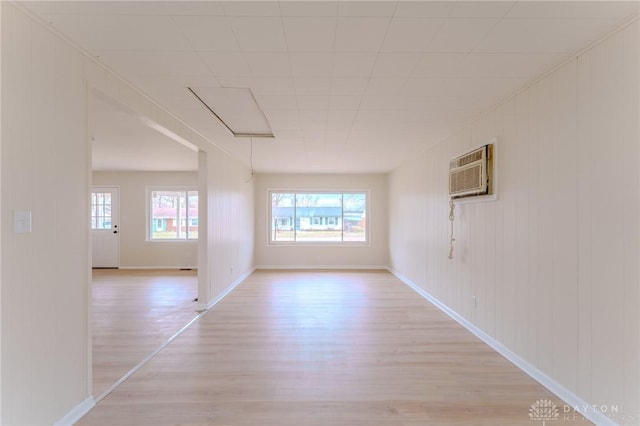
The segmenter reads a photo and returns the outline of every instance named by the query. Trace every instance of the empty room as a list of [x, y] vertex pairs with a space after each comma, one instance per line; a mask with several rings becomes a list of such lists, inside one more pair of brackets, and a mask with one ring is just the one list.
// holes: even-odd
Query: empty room
[[553, 424], [640, 425], [640, 1], [196, 1], [0, 1], [0, 425], [512, 425]]

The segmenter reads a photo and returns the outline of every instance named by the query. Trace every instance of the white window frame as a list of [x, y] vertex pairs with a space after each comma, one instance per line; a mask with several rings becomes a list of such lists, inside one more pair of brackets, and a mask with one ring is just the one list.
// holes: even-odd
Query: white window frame
[[[369, 190], [331, 190], [297, 189], [293, 190], [285, 189], [269, 189], [267, 192], [267, 234], [267, 245], [280, 246], [286, 245], [307, 246], [370, 246], [370, 232], [371, 220], [370, 213], [371, 195]], [[364, 241], [344, 241], [344, 210], [341, 216], [336, 217], [336, 222], [339, 223], [342, 229], [342, 241], [274, 241], [272, 228], [273, 220], [272, 197], [273, 193], [279, 193], [294, 194], [294, 201], [296, 194], [341, 194], [343, 198], [349, 194], [364, 194], [366, 203], [364, 212], [365, 224], [365, 237]], [[295, 218], [291, 219], [291, 226], [295, 235], [296, 222]]]
[[[152, 210], [151, 206], [152, 200], [152, 193], [155, 191], [180, 192], [185, 192], [188, 200], [188, 193], [199, 193], [198, 188], [189, 186], [150, 186], [146, 188], [146, 195], [145, 199], [146, 207], [146, 242], [157, 243], [198, 243], [198, 237], [194, 238], [153, 238], [153, 226], [154, 220], [152, 216]], [[187, 229], [192, 218], [188, 216], [188, 205], [186, 209], [187, 214], [187, 218], [181, 218], [187, 225]], [[174, 224], [178, 222], [177, 218], [173, 218], [172, 221]]]

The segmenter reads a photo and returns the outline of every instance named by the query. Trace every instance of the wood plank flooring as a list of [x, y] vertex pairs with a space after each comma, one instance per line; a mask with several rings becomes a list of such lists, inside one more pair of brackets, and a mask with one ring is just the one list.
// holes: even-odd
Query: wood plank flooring
[[197, 271], [161, 270], [125, 270], [93, 269], [92, 298], [93, 371], [93, 396], [98, 397], [110, 386], [115, 383], [141, 361], [159, 347], [197, 315], [196, 304], [192, 301], [197, 295]]
[[187, 329], [160, 353], [103, 400], [80, 421], [79, 425], [300, 425], [389, 426], [445, 425], [542, 425], [542, 421], [531, 421], [528, 408], [539, 399], [549, 399], [558, 406], [560, 418], [553, 424], [588, 424], [582, 417], [563, 419], [563, 403], [541, 386], [386, 271], [256, 271], [234, 291]]

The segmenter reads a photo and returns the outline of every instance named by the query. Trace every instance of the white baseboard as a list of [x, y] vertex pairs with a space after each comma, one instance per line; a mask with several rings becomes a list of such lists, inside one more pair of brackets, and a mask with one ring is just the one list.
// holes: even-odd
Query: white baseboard
[[70, 411], [61, 419], [54, 423], [54, 426], [71, 426], [77, 422], [95, 406], [95, 401], [93, 396], [89, 396], [82, 402], [76, 406]]
[[239, 285], [250, 275], [254, 272], [256, 268], [253, 268], [248, 271], [242, 275], [231, 284], [221, 293], [216, 297], [207, 303], [198, 303], [198, 310], [203, 311], [210, 309], [218, 303]]
[[254, 268], [257, 270], [388, 270], [388, 266], [372, 265], [258, 265]]
[[188, 269], [197, 270], [197, 266], [167, 266], [163, 265], [161, 266], [121, 266], [117, 269], [128, 270], [171, 270]]
[[596, 405], [590, 404], [569, 390], [515, 353], [480, 329], [407, 278], [390, 268], [389, 272], [426, 299], [477, 337], [519, 368], [524, 372], [565, 402], [572, 412], [574, 410], [578, 412], [598, 426], [617, 426], [619, 425], [598, 409]]

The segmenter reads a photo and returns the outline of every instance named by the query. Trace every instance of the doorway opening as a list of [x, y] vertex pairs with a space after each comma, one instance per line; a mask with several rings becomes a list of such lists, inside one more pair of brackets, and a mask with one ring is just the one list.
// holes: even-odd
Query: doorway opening
[[[90, 199], [92, 266], [90, 299], [91, 325], [90, 350], [92, 354], [92, 393], [98, 401], [108, 394], [137, 366], [198, 315], [198, 277], [199, 245], [197, 239], [179, 240], [152, 238], [160, 220], [155, 215], [151, 196], [156, 188], [199, 187], [199, 154], [197, 148], [170, 138], [148, 119], [94, 88], [89, 94], [89, 136], [92, 160], [92, 183]], [[181, 225], [181, 213], [179, 209], [176, 220], [163, 216], [162, 222], [167, 228]], [[197, 223], [197, 217], [188, 217], [191, 234]], [[170, 207], [161, 212], [169, 214]]]

